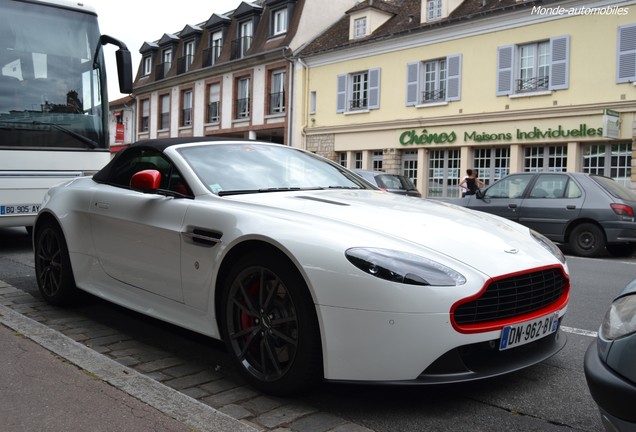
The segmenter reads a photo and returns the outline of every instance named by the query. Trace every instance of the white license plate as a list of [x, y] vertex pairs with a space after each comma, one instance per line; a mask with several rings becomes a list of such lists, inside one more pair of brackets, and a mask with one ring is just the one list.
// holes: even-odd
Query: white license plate
[[502, 333], [499, 350], [505, 350], [526, 344], [538, 340], [555, 332], [558, 327], [558, 312], [532, 320], [504, 327]]
[[0, 216], [26, 215], [34, 215], [38, 213], [40, 206], [39, 204], [19, 204], [14, 205], [0, 205]]

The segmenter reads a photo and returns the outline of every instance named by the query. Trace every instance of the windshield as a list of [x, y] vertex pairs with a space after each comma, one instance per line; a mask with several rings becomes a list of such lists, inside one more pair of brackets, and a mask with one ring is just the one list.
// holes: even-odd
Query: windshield
[[335, 164], [311, 154], [294, 148], [274, 145], [237, 143], [208, 145], [181, 148], [179, 152], [210, 191], [220, 195], [298, 190], [325, 189], [358, 189], [369, 188], [356, 175]]
[[636, 202], [636, 193], [622, 186], [612, 179], [610, 178], [599, 176], [591, 176], [591, 178], [601, 185], [606, 191], [616, 198], [622, 199], [628, 201], [632, 201]]
[[96, 15], [54, 7], [15, 1], [1, 1], [0, 6], [0, 147], [105, 148], [107, 144], [105, 136], [106, 119], [103, 113], [102, 98], [105, 86], [101, 69], [93, 69], [93, 60], [99, 40], [99, 33]]

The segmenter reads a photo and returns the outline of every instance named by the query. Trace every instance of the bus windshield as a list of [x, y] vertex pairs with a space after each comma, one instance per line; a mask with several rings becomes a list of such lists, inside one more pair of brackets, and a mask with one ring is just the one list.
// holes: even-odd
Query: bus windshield
[[101, 49], [98, 56], [98, 66], [94, 68], [94, 58], [99, 46], [99, 32], [96, 15], [77, 11], [29, 2], [11, 1], [1, 1], [0, 6], [0, 148], [25, 149], [53, 148], [58, 149], [107, 149], [107, 116], [102, 112], [107, 108], [101, 104], [106, 96], [105, 79]]

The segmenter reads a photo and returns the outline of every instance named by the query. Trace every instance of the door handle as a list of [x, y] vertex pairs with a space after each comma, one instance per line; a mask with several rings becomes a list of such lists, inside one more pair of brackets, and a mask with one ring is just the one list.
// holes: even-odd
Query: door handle
[[514, 204], [512, 203], [507, 206], [512, 209], [516, 209], [518, 207], [517, 204]]
[[567, 204], [566, 209], [570, 210], [574, 210], [576, 209], [576, 205], [568, 205]]
[[103, 202], [96, 202], [95, 205], [97, 208], [102, 209], [109, 209], [110, 205], [109, 203]]

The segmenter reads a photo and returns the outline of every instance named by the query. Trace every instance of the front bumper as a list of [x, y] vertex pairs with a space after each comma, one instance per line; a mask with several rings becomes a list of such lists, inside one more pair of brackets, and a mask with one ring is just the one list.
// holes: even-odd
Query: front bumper
[[[596, 339], [587, 349], [584, 361], [584, 370], [590, 392], [594, 400], [600, 408], [604, 423], [611, 422], [614, 428], [606, 426], [606, 430], [625, 430], [624, 424], [631, 424], [632, 429], [626, 430], [636, 430], [636, 385], [622, 377], [607, 366], [601, 359], [598, 352]], [[621, 423], [623, 427], [618, 427]]]

